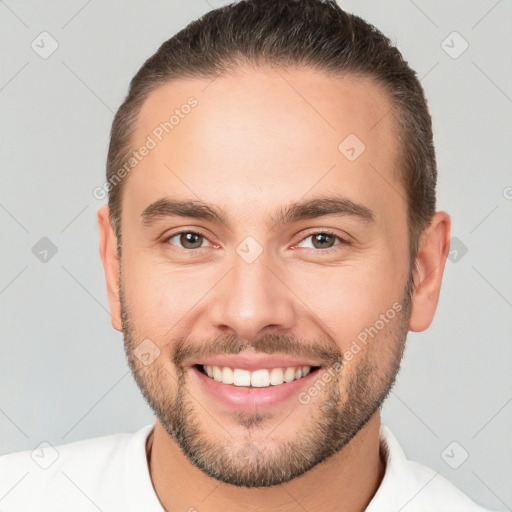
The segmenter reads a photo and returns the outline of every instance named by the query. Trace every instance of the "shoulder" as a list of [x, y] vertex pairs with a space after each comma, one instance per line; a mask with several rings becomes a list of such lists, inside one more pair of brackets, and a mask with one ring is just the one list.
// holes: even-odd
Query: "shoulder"
[[386, 469], [384, 477], [378, 490], [368, 508], [368, 512], [379, 512], [388, 510], [390, 506], [404, 512], [412, 512], [421, 510], [423, 512], [491, 512], [476, 503], [453, 484], [436, 471], [422, 464], [407, 459], [401, 447], [389, 428], [383, 425], [380, 430], [381, 444], [386, 460]]
[[137, 440], [139, 445], [144, 441], [153, 425], [147, 425], [134, 434], [124, 433], [113, 434], [54, 446], [46, 442], [41, 443], [34, 449], [7, 454], [0, 457], [0, 509], [5, 512], [24, 510], [60, 510], [64, 503], [73, 504], [74, 510], [98, 510], [91, 502], [96, 497], [101, 500], [104, 493], [123, 495], [123, 473], [129, 444]]

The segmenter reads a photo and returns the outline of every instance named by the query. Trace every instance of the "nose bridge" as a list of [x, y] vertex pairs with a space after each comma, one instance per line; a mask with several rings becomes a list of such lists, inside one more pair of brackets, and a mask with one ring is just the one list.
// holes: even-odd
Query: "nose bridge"
[[241, 243], [233, 257], [231, 270], [215, 294], [214, 301], [211, 311], [211, 320], [216, 328], [225, 329], [229, 328], [246, 339], [250, 339], [259, 335], [263, 329], [271, 327], [275, 329], [288, 329], [292, 326], [295, 319], [295, 313], [291, 294], [283, 282], [275, 275], [279, 273], [272, 268], [276, 266], [267, 252], [255, 246], [254, 242], [250, 240]]

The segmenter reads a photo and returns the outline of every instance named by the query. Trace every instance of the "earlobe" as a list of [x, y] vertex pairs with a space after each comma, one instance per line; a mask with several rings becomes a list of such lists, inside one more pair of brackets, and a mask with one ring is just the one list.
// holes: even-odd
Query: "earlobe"
[[426, 330], [432, 322], [438, 303], [444, 269], [449, 250], [451, 221], [449, 216], [446, 212], [440, 211], [435, 213], [430, 224], [421, 235], [418, 244], [418, 249], [414, 274], [415, 287], [412, 296], [412, 310], [409, 322], [409, 330], [417, 332]]
[[98, 210], [97, 214], [99, 237], [99, 250], [104, 269], [107, 289], [107, 295], [111, 317], [112, 326], [118, 331], [122, 331], [121, 312], [121, 307], [119, 295], [119, 267], [120, 263], [117, 251], [117, 241], [116, 236], [110, 222], [109, 213], [109, 206], [103, 205]]

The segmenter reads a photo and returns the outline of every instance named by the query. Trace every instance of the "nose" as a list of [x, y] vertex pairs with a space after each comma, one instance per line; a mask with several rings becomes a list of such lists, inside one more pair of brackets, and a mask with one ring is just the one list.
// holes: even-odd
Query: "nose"
[[264, 251], [255, 261], [249, 263], [237, 255], [234, 256], [233, 266], [228, 274], [218, 283], [212, 296], [209, 309], [211, 326], [224, 333], [235, 334], [246, 339], [256, 338], [266, 331], [277, 333], [292, 328], [296, 320], [297, 314], [293, 300], [294, 294], [287, 286], [284, 278], [275, 265], [269, 266], [270, 262]]

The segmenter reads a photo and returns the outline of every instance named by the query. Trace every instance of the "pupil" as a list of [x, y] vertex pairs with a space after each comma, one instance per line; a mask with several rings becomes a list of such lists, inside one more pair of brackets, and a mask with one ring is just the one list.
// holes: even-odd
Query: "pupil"
[[[320, 248], [325, 248], [325, 245], [321, 245], [326, 243], [326, 238], [327, 240], [327, 245], [330, 246], [328, 243], [330, 238], [332, 239], [331, 235], [323, 233], [320, 233], [314, 236], [314, 241], [320, 243]], [[315, 246], [317, 245], [315, 244], [314, 244]]]
[[[197, 248], [201, 246], [202, 242], [201, 237], [202, 239], [202, 236], [198, 234], [192, 233], [185, 233], [180, 236], [181, 240], [180, 241], [184, 247], [189, 248]], [[189, 245], [188, 244], [192, 244], [192, 247]]]

